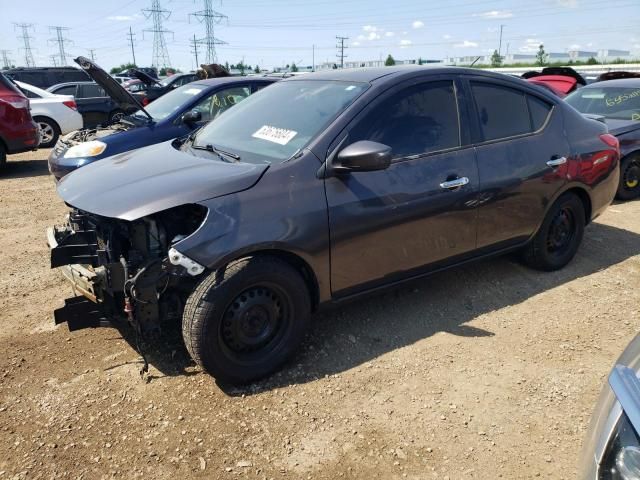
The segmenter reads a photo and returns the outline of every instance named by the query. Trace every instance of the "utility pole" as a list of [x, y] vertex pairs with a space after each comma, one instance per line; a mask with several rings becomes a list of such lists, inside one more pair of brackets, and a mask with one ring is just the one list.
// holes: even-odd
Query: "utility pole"
[[147, 19], [151, 18], [153, 21], [153, 28], [144, 30], [143, 32], [153, 32], [153, 53], [152, 66], [157, 68], [162, 67], [167, 67], [171, 65], [164, 35], [165, 33], [169, 33], [173, 34], [173, 32], [163, 28], [163, 20], [167, 20], [172, 15], [170, 11], [161, 9], [160, 0], [152, 0], [152, 8], [141, 10]]
[[344, 42], [350, 38], [348, 37], [336, 36], [336, 38], [339, 43], [336, 48], [338, 48], [340, 53], [336, 55], [340, 60], [340, 68], [344, 68], [344, 59], [347, 55], [344, 54], [344, 49], [349, 47], [345, 47]]
[[204, 4], [204, 9], [190, 14], [190, 17], [193, 16], [197, 18], [199, 22], [205, 24], [205, 37], [198, 40], [198, 43], [206, 45], [205, 62], [211, 64], [217, 62], [216, 45], [220, 45], [228, 43], [215, 37], [214, 32], [215, 25], [219, 25], [224, 19], [228, 20], [227, 16], [213, 9], [213, 0], [203, 0]]
[[499, 49], [498, 50], [498, 54], [502, 59], [501, 54], [502, 39], [503, 33], [503, 28], [506, 26], [502, 24], [500, 26]]
[[11, 68], [12, 63], [8, 55], [10, 52], [10, 50], [0, 50], [1, 55], [2, 53], [3, 69], [7, 69]]
[[315, 72], [315, 45], [316, 44], [312, 45], [312, 72]]
[[136, 63], [134, 45], [134, 39], [135, 35], [132, 31], [131, 25], [129, 31], [127, 35], [128, 39], [128, 43], [129, 43], [131, 48], [133, 60], [133, 65], [138, 65]]
[[199, 65], [198, 56], [198, 42], [196, 38], [196, 37], [195, 33], [191, 42], [192, 49], [191, 51], [195, 56], [195, 61], [196, 67], [195, 69], [197, 70], [200, 64]]
[[95, 62], [95, 53], [94, 55], [95, 49], [87, 49], [90, 55], [91, 61], [94, 62]]
[[69, 39], [64, 37], [64, 32], [69, 30], [69, 27], [55, 26], [49, 26], [50, 31], [55, 31], [56, 37], [52, 39], [49, 39], [49, 42], [53, 42], [57, 43], [58, 47], [60, 62], [60, 66], [64, 66], [67, 65], [67, 54], [65, 50], [65, 43], [72, 43]]
[[14, 23], [14, 28], [18, 28], [22, 30], [22, 35], [17, 37], [17, 38], [22, 40], [24, 45], [23, 49], [24, 53], [25, 67], [35, 67], [35, 62], [31, 48], [30, 41], [33, 37], [29, 36], [29, 29], [33, 29], [33, 24], [21, 23]]

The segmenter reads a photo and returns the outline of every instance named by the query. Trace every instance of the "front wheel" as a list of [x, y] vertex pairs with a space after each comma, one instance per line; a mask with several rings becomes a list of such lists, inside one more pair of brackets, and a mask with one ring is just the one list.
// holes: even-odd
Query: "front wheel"
[[616, 195], [618, 199], [628, 201], [640, 196], [640, 155], [636, 155], [625, 158], [621, 161], [620, 170], [620, 183]]
[[193, 359], [209, 373], [221, 381], [236, 384], [244, 384], [271, 374], [283, 364], [295, 351], [303, 339], [310, 317], [310, 296], [304, 280], [298, 271], [285, 262], [275, 257], [256, 256], [237, 260], [221, 270], [213, 272], [200, 283], [188, 299], [184, 310], [182, 326], [185, 344]]
[[539, 270], [550, 271], [561, 269], [573, 259], [582, 241], [586, 221], [584, 205], [579, 197], [572, 193], [566, 193], [555, 202], [548, 212], [538, 232], [524, 250], [523, 255], [524, 261], [530, 266]]

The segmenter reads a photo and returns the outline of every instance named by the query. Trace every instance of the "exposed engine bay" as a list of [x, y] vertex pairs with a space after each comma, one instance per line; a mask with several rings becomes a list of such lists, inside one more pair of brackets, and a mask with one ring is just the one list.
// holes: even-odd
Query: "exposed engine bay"
[[93, 128], [82, 129], [72, 132], [65, 136], [60, 138], [60, 143], [64, 144], [67, 148], [82, 143], [98, 139], [120, 132], [129, 130], [135, 126], [129, 122], [120, 122], [114, 123], [107, 126], [100, 126]]
[[72, 283], [76, 292], [85, 296], [65, 300], [65, 307], [55, 311], [56, 324], [66, 322], [71, 330], [101, 326], [120, 321], [128, 322], [135, 330], [138, 339], [158, 335], [162, 321], [181, 318], [184, 303], [204, 268], [181, 254], [172, 246], [194, 232], [203, 222], [207, 213], [207, 208], [199, 205], [183, 205], [132, 221], [102, 217], [75, 209], [70, 212], [66, 224], [49, 230], [48, 238], [51, 249], [51, 268], [62, 267], [63, 273]]

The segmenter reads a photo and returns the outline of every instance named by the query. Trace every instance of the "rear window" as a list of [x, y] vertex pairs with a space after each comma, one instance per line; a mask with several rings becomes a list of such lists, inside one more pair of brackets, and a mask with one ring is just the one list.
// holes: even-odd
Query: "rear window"
[[543, 127], [553, 107], [552, 105], [536, 97], [527, 94], [527, 100], [532, 126], [534, 131], [536, 131]]
[[567, 97], [566, 102], [582, 113], [595, 114], [614, 119], [635, 120], [640, 121], [640, 84], [635, 88], [605, 87], [607, 86], [586, 88], [578, 90]]

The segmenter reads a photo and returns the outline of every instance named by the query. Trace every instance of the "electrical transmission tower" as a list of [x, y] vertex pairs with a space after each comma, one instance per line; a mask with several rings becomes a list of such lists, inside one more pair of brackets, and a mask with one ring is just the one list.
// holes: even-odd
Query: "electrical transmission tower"
[[33, 29], [33, 24], [21, 23], [15, 23], [15, 28], [21, 29], [23, 35], [16, 37], [24, 42], [24, 46], [23, 48], [24, 52], [25, 67], [35, 67], [35, 62], [31, 48], [30, 41], [33, 37], [29, 36], [29, 29]]
[[135, 35], [132, 31], [131, 26], [127, 35], [129, 44], [130, 44], [132, 52], [133, 60], [133, 64], [136, 65], [135, 52], [134, 47]]
[[3, 66], [4, 69], [8, 69], [11, 68], [12, 62], [9, 57], [10, 50], [0, 50], [0, 54], [2, 54], [2, 58]]
[[198, 50], [198, 42], [196, 38], [196, 37], [195, 33], [191, 42], [191, 46], [192, 48], [191, 53], [195, 54], [195, 58], [196, 70], [197, 70], [199, 66], [198, 55], [199, 51]]
[[58, 65], [57, 60], [57, 56], [55, 55], [50, 55], [49, 57], [51, 60], [54, 67], [57, 67]]
[[97, 61], [95, 59], [95, 53], [94, 53], [96, 49], [87, 49], [88, 53], [89, 51], [91, 61], [93, 62]]
[[69, 39], [64, 37], [64, 32], [69, 30], [69, 27], [55, 26], [50, 26], [50, 31], [55, 32], [56, 36], [55, 38], [49, 39], [49, 42], [57, 43], [58, 47], [58, 57], [60, 61], [59, 66], [67, 66], [67, 54], [65, 48], [65, 43], [73, 43]]
[[144, 32], [153, 32], [153, 53], [152, 66], [157, 68], [170, 66], [170, 61], [165, 39], [164, 34], [169, 33], [173, 34], [173, 32], [168, 30], [163, 29], [163, 20], [167, 20], [172, 12], [162, 9], [159, 0], [152, 0], [152, 8], [141, 10], [147, 19], [151, 18], [153, 21], [153, 28], [144, 30]]
[[344, 45], [345, 41], [349, 39], [349, 37], [336, 36], [338, 43], [336, 47], [339, 49], [339, 53], [336, 55], [340, 60], [340, 68], [344, 68], [344, 60], [347, 56], [344, 52], [345, 48], [349, 48]]
[[204, 0], [204, 10], [193, 13], [189, 15], [196, 17], [200, 23], [204, 23], [205, 25], [206, 37], [196, 40], [200, 44], [206, 45], [205, 62], [209, 64], [217, 62], [216, 45], [226, 44], [227, 43], [215, 37], [214, 32], [214, 26], [219, 24], [225, 19], [229, 20], [227, 16], [214, 10], [213, 7], [213, 0]]

